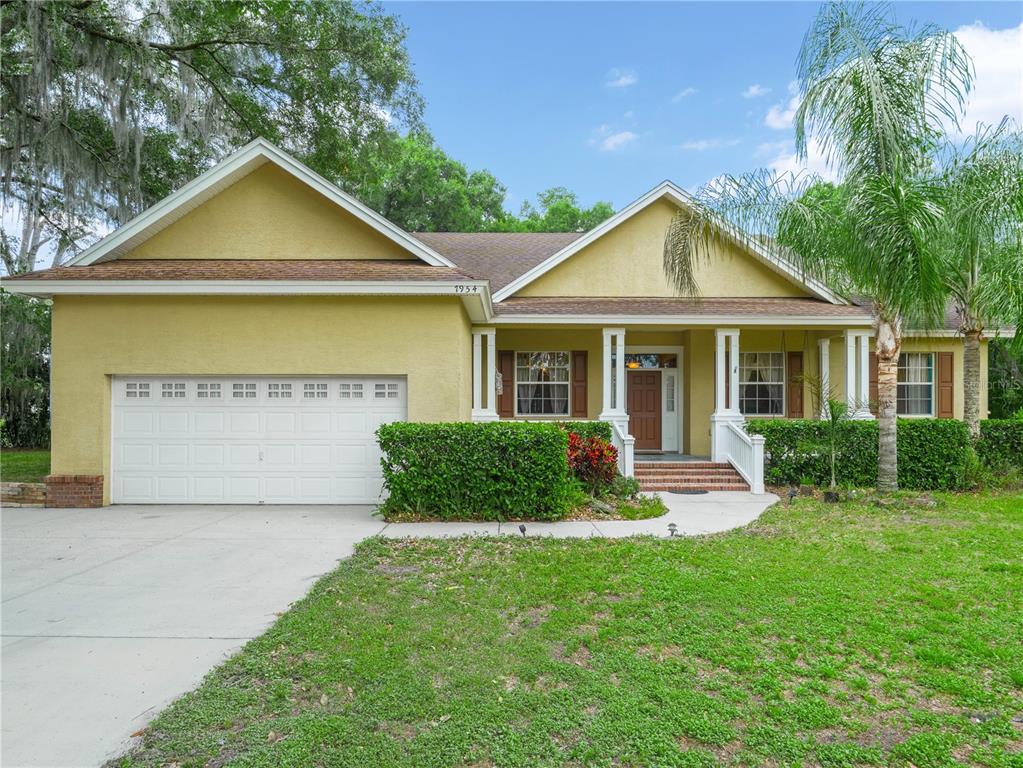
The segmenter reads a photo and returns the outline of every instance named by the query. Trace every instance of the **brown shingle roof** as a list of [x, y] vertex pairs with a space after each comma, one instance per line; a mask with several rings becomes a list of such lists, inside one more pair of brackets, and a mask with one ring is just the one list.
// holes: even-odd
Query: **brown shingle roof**
[[29, 280], [250, 280], [367, 281], [427, 281], [464, 280], [470, 277], [462, 271], [446, 267], [435, 267], [418, 261], [386, 260], [210, 260], [183, 259], [179, 260], [116, 260], [84, 266], [58, 267], [6, 278], [5, 283]]
[[495, 305], [495, 311], [502, 316], [526, 315], [669, 316], [754, 316], [845, 317], [858, 319], [871, 317], [869, 309], [854, 305], [837, 305], [813, 298], [675, 298], [557, 297], [511, 297]]
[[414, 233], [416, 238], [455, 263], [460, 269], [477, 278], [490, 280], [492, 290], [498, 290], [583, 235], [584, 233], [425, 233]]

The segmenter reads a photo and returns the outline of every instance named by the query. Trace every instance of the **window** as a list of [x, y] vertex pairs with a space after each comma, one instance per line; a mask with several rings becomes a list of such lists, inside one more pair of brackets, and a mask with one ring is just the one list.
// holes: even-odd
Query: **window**
[[232, 386], [232, 396], [236, 398], [256, 399], [257, 395], [257, 386], [255, 382], [250, 382], [248, 383], [234, 383]]
[[289, 399], [292, 395], [292, 387], [291, 383], [268, 383], [267, 388], [267, 394], [269, 399]]
[[569, 412], [569, 393], [570, 385], [569, 362], [570, 356], [568, 352], [518, 352], [516, 356], [515, 376], [516, 380], [516, 399], [517, 413], [521, 415], [550, 415], [567, 416]]
[[928, 353], [904, 353], [899, 356], [897, 392], [897, 415], [918, 416], [933, 416], [934, 364], [933, 354]]
[[389, 398], [393, 399], [398, 397], [398, 383], [377, 383], [375, 386], [375, 398]]
[[675, 410], [675, 377], [671, 374], [665, 375], [665, 411], [672, 414]]
[[127, 382], [125, 385], [125, 396], [128, 398], [148, 398], [150, 395], [150, 384], [145, 382]]
[[216, 382], [209, 383], [205, 382], [199, 382], [197, 385], [197, 389], [196, 394], [198, 399], [219, 399], [221, 396], [221, 384]]
[[[677, 368], [677, 355], [673, 354], [641, 353], [626, 353], [625, 358], [625, 367], [628, 369], [668, 369]], [[612, 354], [612, 365], [614, 366], [616, 362], [616, 354]]]
[[784, 415], [784, 361], [782, 352], [740, 352], [739, 389], [739, 408], [742, 413], [748, 415]]
[[328, 387], [327, 383], [305, 383], [303, 389], [304, 397], [308, 399], [325, 399], [328, 395]]
[[127, 381], [125, 384], [125, 398], [145, 398], [149, 397], [149, 386], [147, 381]]
[[363, 396], [363, 383], [341, 383], [340, 388], [340, 397], [343, 399], [361, 399]]
[[186, 384], [183, 382], [166, 382], [162, 384], [162, 398], [186, 398]]

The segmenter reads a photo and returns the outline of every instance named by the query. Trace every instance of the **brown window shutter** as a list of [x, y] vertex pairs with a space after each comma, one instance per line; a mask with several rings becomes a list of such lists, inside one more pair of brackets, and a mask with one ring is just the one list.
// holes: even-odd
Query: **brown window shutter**
[[938, 418], [953, 418], [953, 397], [954, 387], [953, 352], [941, 352], [936, 354], [937, 360], [937, 402], [935, 411]]
[[514, 399], [515, 395], [514, 374], [514, 351], [498, 351], [498, 365], [502, 378], [502, 393], [497, 397], [498, 413], [501, 418], [514, 418]]
[[803, 401], [803, 353], [799, 351], [790, 351], [787, 356], [788, 378], [788, 393], [787, 414], [788, 418], [803, 418], [804, 414]]
[[877, 414], [878, 394], [878, 359], [875, 352], [870, 352], [869, 357], [869, 367], [868, 390], [869, 404], [870, 412], [875, 415]]
[[587, 351], [572, 351], [571, 356], [571, 416], [575, 418], [587, 418]]

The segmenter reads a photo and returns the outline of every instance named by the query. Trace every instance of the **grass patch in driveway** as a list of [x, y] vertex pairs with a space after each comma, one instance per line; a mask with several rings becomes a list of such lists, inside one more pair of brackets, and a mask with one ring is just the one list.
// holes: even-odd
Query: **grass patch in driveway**
[[0, 481], [9, 482], [41, 482], [50, 472], [50, 451], [45, 449], [13, 449], [8, 448], [0, 450]]
[[746, 529], [699, 539], [568, 540], [503, 538], [405, 541], [370, 540], [273, 626], [155, 720], [138, 750], [114, 765], [377, 766], [918, 766], [972, 765], [1017, 768], [1023, 764], [1023, 556], [1023, 494], [938, 497], [937, 507], [856, 503], [826, 505], [811, 501], [775, 507]]

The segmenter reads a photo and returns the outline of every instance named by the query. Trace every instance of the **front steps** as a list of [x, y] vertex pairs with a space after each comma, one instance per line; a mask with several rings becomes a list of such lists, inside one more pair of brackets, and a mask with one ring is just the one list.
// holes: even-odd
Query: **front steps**
[[635, 477], [639, 482], [642, 491], [653, 492], [688, 491], [750, 491], [750, 486], [730, 464], [705, 461], [670, 462], [666, 461], [644, 461], [637, 459], [635, 463]]

